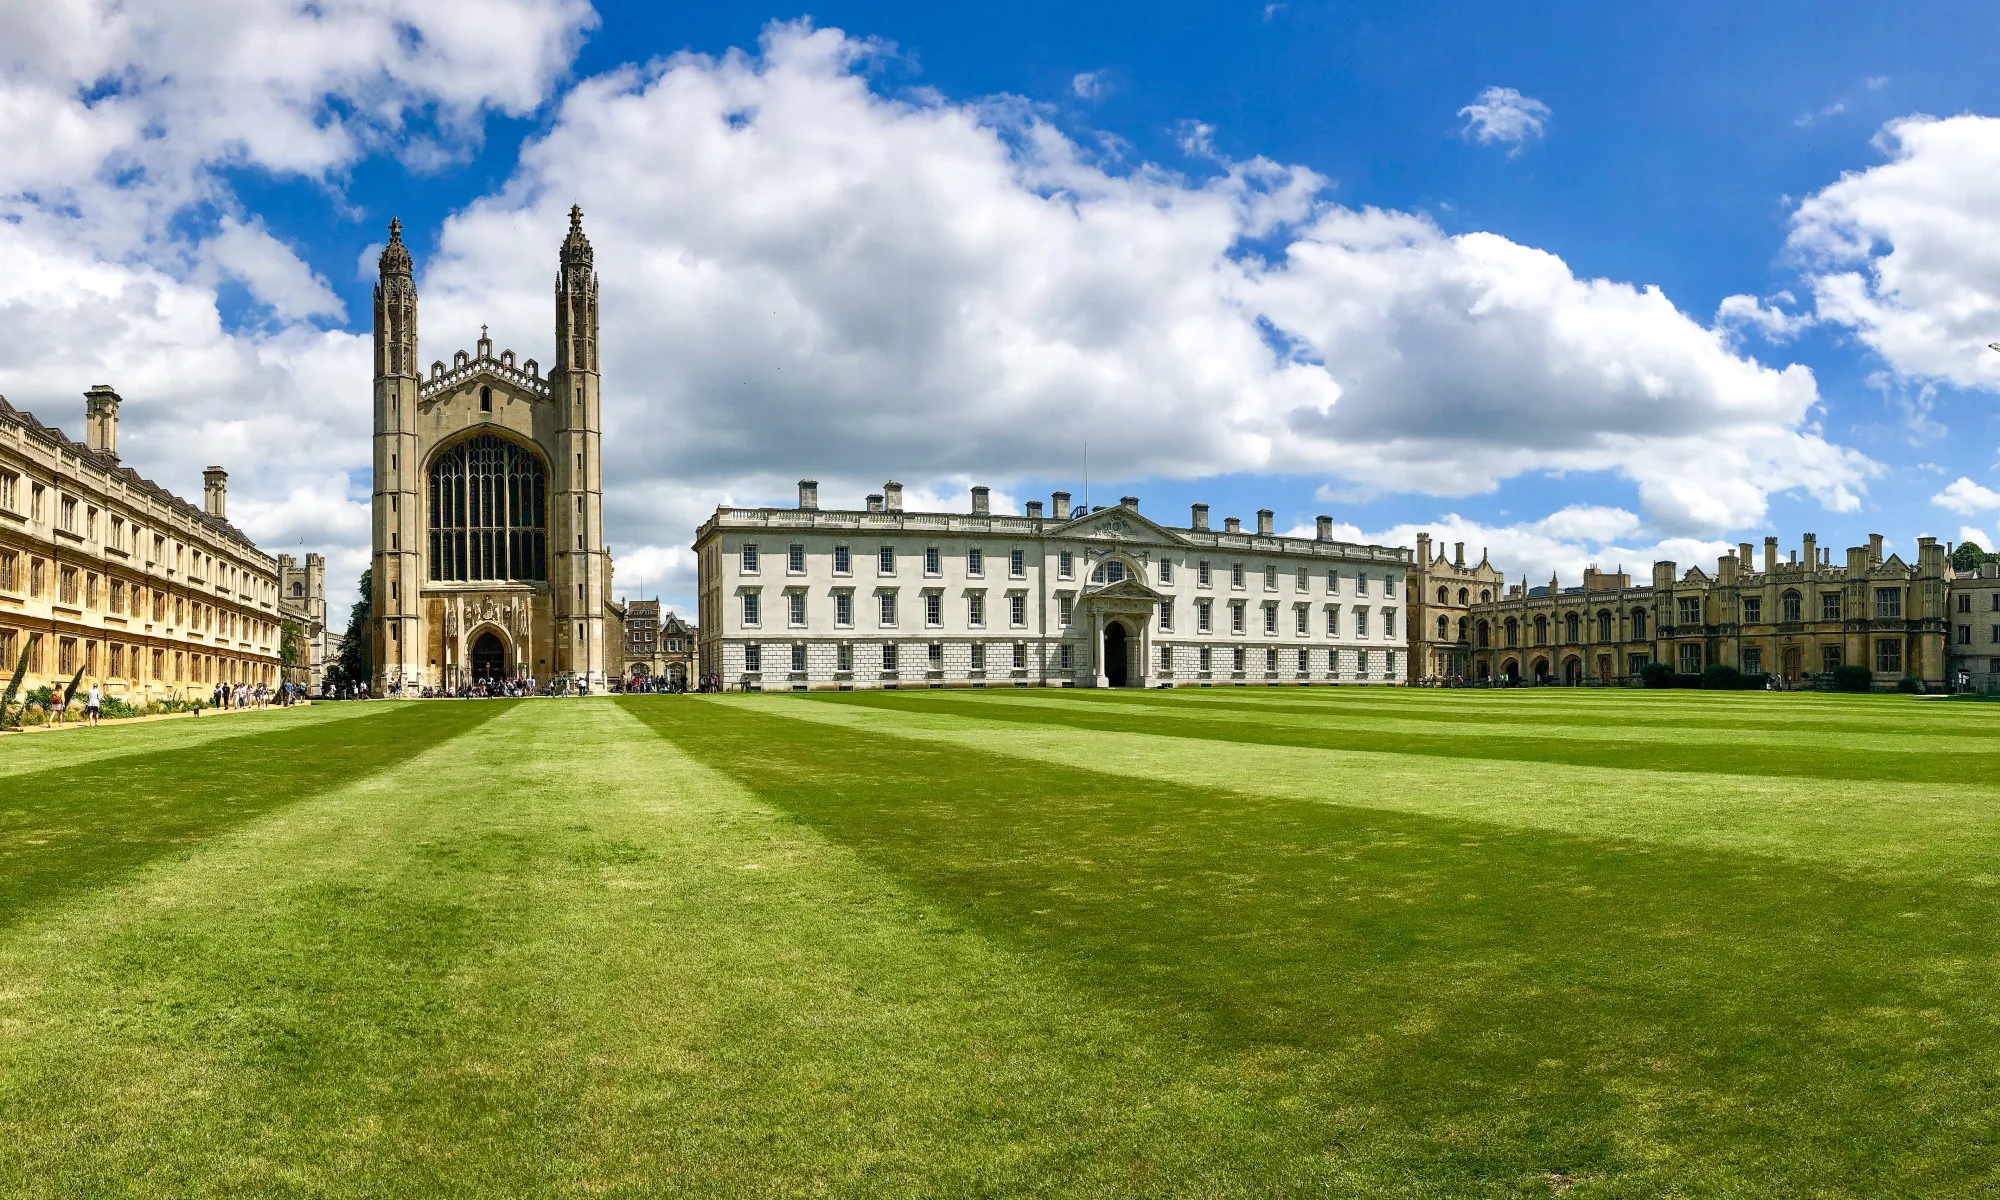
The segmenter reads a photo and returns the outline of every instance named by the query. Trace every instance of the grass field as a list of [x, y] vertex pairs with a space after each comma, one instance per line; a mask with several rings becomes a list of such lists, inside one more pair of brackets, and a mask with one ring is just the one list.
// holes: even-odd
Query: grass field
[[2000, 708], [1882, 696], [1301, 691], [977, 692], [347, 705], [0, 740], [0, 1196], [44, 1196], [1991, 1196], [2000, 1175]]

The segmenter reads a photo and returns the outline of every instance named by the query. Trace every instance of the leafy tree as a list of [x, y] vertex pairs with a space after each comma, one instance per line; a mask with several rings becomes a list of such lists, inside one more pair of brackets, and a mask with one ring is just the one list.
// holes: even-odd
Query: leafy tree
[[1975, 574], [1984, 562], [1986, 553], [1976, 542], [1966, 541], [1958, 544], [1952, 553], [1951, 560], [1954, 571], [1963, 574]]
[[[3, 695], [0, 695], [0, 728], [5, 728], [9, 721], [9, 712], [13, 705], [24, 677], [29, 658], [29, 649], [24, 646], [16, 667]], [[12, 719], [18, 724], [18, 716]]]
[[72, 704], [84, 673], [84, 669], [79, 667], [72, 679], [65, 689], [63, 695], [63, 699], [66, 706]]
[[358, 584], [358, 599], [351, 611], [349, 622], [339, 655], [327, 672], [327, 686], [340, 688], [368, 682], [372, 677], [372, 639], [370, 635], [372, 574], [372, 569], [363, 571]]

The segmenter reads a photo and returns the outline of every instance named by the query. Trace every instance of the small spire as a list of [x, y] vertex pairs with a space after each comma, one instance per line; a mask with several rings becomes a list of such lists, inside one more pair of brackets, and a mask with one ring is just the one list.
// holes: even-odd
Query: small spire
[[402, 226], [399, 219], [393, 217], [389, 224], [390, 238], [379, 259], [378, 266], [381, 275], [409, 275], [412, 271], [411, 257], [401, 238]]
[[593, 258], [592, 247], [581, 226], [582, 211], [579, 205], [573, 204], [570, 213], [570, 229], [561, 251], [561, 260], [565, 267], [591, 265]]
[[573, 203], [570, 213], [570, 224], [571, 232], [581, 233], [581, 218], [583, 214], [579, 205]]

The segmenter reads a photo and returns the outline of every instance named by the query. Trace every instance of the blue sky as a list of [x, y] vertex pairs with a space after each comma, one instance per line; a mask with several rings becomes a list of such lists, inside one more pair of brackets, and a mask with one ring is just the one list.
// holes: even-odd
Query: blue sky
[[853, 503], [889, 475], [956, 507], [967, 483], [992, 483], [1005, 503], [1080, 487], [1087, 440], [1095, 501], [1130, 492], [1173, 522], [1197, 499], [1246, 518], [1268, 506], [1290, 527], [1330, 511], [1350, 536], [1406, 542], [1418, 528], [1485, 546], [1513, 574], [1573, 576], [1584, 562], [1709, 561], [1727, 545], [1814, 530], [1826, 545], [2000, 529], [1992, 393], [2000, 388], [2000, 291], [2000, 122], [1988, 16], [1974, 5], [1449, 6], [1413, 4], [822, 5], [805, 10], [508, 0], [473, 15], [408, 6], [234, 4], [230, 23], [166, 2], [143, 18], [81, 1], [0, 15], [0, 148], [1, 246], [23, 268], [0, 292], [0, 394], [76, 432], [84, 387], [108, 380], [128, 395], [128, 461], [187, 495], [203, 459], [232, 456], [234, 511], [270, 549], [325, 547], [345, 575], [365, 562], [367, 269], [391, 213], [409, 226], [424, 300], [424, 356], [447, 358], [490, 320], [498, 340], [547, 359], [546, 291], [568, 203], [583, 203], [606, 278], [609, 527], [624, 589], [690, 600], [692, 527], [717, 503], [785, 502], [800, 474], [822, 478], [829, 503]]

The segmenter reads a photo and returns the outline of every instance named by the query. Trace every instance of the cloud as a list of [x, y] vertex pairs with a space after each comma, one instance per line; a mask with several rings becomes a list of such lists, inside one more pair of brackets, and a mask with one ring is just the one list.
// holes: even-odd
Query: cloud
[[1887, 75], [1874, 75], [1864, 79], [1864, 85], [1868, 90], [1875, 91], [1882, 89], [1891, 81]]
[[1959, 535], [1958, 540], [1961, 544], [1970, 543], [1990, 552], [1995, 544], [1985, 530], [1980, 528], [1962, 525], [1959, 529]]
[[1815, 323], [1811, 313], [1787, 313], [1776, 304], [1794, 305], [1795, 297], [1788, 291], [1782, 291], [1762, 302], [1755, 296], [1741, 294], [1725, 297], [1718, 307], [1714, 323], [1717, 329], [1740, 335], [1743, 330], [1753, 330], [1771, 344], [1784, 344]]
[[1985, 348], [2000, 329], [2000, 119], [1967, 115], [1940, 120], [1916, 115], [1889, 122], [1875, 139], [1889, 161], [1849, 174], [1804, 200], [1793, 216], [1787, 245], [1807, 276], [1819, 321], [1849, 328], [1899, 376], [2000, 392], [2000, 355]]
[[1541, 139], [1553, 111], [1543, 102], [1523, 95], [1513, 88], [1489, 87], [1480, 93], [1472, 104], [1458, 110], [1458, 115], [1467, 119], [1460, 133], [1483, 144], [1505, 144], [1510, 146], [1509, 157], [1517, 156], [1528, 141]]
[[281, 319], [296, 321], [315, 316], [330, 316], [342, 313], [342, 305], [325, 282], [308, 269], [293, 251], [268, 233], [259, 220], [245, 224], [232, 217], [223, 219], [219, 232], [203, 245], [204, 257], [223, 273], [244, 283], [258, 302], [267, 306]]
[[[1452, 555], [1455, 543], [1464, 542], [1468, 566], [1485, 558], [1511, 582], [1542, 586], [1554, 575], [1564, 587], [1581, 584], [1585, 567], [1596, 567], [1607, 572], [1626, 571], [1637, 585], [1649, 584], [1654, 561], [1673, 561], [1679, 573], [1694, 565], [1712, 571], [1716, 560], [1735, 551], [1735, 544], [1724, 540], [1648, 536], [1637, 516], [1621, 509], [1579, 505], [1567, 507], [1538, 520], [1493, 526], [1449, 512], [1430, 522], [1412, 522], [1369, 531], [1350, 524], [1335, 524], [1335, 537], [1367, 544], [1414, 546], [1418, 533], [1430, 534], [1433, 554]], [[1312, 536], [1312, 530], [1295, 530], [1302, 536]]]
[[1796, 118], [1793, 122], [1794, 127], [1810, 127], [1820, 120], [1846, 113], [1846, 106], [1844, 101], [1838, 100], [1813, 113], [1805, 113]]
[[1287, 3], [1267, 3], [1262, 10], [1262, 19], [1266, 22], [1273, 20], [1276, 15], [1288, 7]]
[[1088, 100], [1099, 99], [1109, 94], [1113, 87], [1107, 73], [1103, 71], [1076, 73], [1071, 82], [1072, 90], [1078, 98]]
[[1984, 512], [2000, 509], [2000, 493], [1961, 476], [1943, 490], [1932, 497], [1930, 502], [1962, 515], [1971, 516]]

